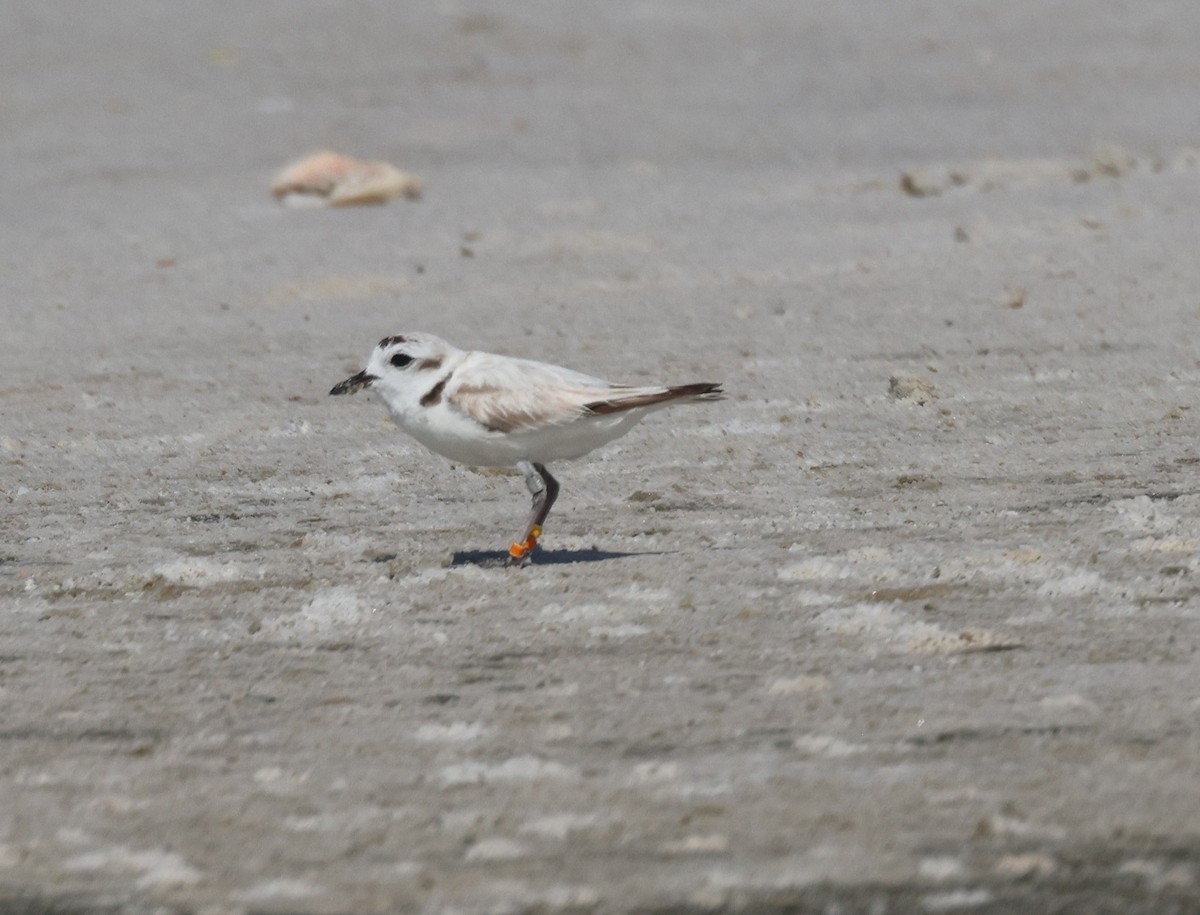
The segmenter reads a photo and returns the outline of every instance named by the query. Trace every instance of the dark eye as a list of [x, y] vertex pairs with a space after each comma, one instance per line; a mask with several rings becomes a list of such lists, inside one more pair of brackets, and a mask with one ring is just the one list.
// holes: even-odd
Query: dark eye
[[398, 368], [403, 368], [413, 361], [412, 357], [403, 353], [395, 353], [390, 359], [390, 364]]

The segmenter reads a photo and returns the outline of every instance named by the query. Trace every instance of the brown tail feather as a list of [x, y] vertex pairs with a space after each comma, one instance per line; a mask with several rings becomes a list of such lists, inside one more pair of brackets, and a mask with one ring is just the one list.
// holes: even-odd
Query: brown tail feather
[[723, 400], [723, 392], [720, 383], [694, 383], [667, 388], [658, 392], [633, 396], [611, 398], [586, 404], [583, 410], [596, 415], [612, 414], [636, 408], [650, 406], [683, 399], [698, 400]]

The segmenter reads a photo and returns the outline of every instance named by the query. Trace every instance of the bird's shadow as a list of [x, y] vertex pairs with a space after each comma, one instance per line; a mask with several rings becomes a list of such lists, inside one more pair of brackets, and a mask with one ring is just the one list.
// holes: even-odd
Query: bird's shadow
[[[561, 549], [553, 550], [537, 549], [528, 565], [562, 565], [599, 562], [637, 556], [661, 555], [659, 552], [625, 552], [594, 549]], [[509, 566], [509, 555], [506, 551], [464, 550], [453, 552], [450, 565], [454, 567], [471, 565], [489, 568]]]

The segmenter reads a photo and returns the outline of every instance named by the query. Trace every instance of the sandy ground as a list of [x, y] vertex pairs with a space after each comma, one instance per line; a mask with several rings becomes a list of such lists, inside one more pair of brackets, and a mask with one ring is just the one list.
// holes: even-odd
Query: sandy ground
[[[13, 0], [0, 18], [0, 159], [4, 164], [0, 250], [0, 911], [269, 912], [1169, 912], [1200, 908], [1199, 410], [1200, 220], [1199, 5], [1191, 2], [857, 2], [424, 4], [261, 2], [75, 4]], [[371, 397], [326, 397], [383, 335], [414, 329], [631, 382], [724, 380], [730, 400], [657, 415], [605, 452], [555, 469], [564, 486], [538, 565], [516, 572], [474, 561], [508, 544], [527, 508], [520, 478], [456, 468], [405, 441]], [[393, 162], [426, 180], [424, 200], [337, 211], [283, 209], [265, 193], [276, 168], [323, 146]]]

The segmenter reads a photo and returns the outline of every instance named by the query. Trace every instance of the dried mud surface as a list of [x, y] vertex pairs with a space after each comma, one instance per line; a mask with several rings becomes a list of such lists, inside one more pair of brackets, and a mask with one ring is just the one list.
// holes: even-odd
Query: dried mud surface
[[[1194, 84], [1200, 6], [1179, 2], [741, 4], [701, 11], [688, 3], [379, 6], [298, 2], [8, 6], [0, 142], [7, 178], [0, 249], [0, 912], [1184, 912], [1200, 906], [1200, 558], [1198, 161]], [[411, 329], [632, 382], [722, 379], [730, 400], [658, 414], [604, 452], [554, 470], [564, 485], [538, 564], [518, 572], [487, 563], [515, 534], [528, 500], [520, 478], [456, 468], [404, 440], [372, 399], [326, 397], [382, 336]], [[426, 179], [424, 199], [350, 211], [287, 211], [265, 189], [278, 162], [322, 145], [389, 161]]]

